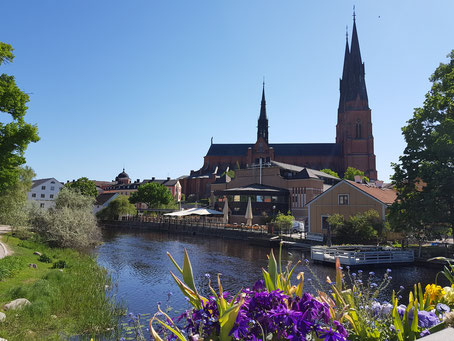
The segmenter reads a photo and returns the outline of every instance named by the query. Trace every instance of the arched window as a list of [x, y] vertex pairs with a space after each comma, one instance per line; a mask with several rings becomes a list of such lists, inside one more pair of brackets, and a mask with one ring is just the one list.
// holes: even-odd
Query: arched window
[[357, 119], [356, 124], [356, 139], [361, 139], [362, 137], [362, 133], [361, 120], [359, 119]]

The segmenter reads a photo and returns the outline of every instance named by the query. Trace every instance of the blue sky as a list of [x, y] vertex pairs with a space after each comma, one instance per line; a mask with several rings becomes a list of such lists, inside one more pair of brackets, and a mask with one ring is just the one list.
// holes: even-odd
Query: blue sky
[[0, 40], [14, 46], [16, 57], [14, 63], [1, 67], [0, 72], [14, 75], [19, 86], [31, 96], [26, 120], [38, 125], [41, 141], [30, 146], [26, 152], [27, 164], [35, 170], [38, 178], [54, 177], [61, 181], [76, 179], [83, 176], [99, 180], [112, 180], [124, 166], [132, 179], [179, 177], [201, 167], [212, 136], [215, 143], [255, 142], [257, 119], [259, 114], [262, 78], [266, 79], [267, 110], [270, 126], [270, 142], [334, 142], [339, 94], [338, 87], [342, 69], [346, 25], [352, 27], [352, 6], [356, 5], [357, 25], [372, 116], [379, 179], [388, 180], [392, 170], [389, 163], [397, 161], [405, 146], [400, 129], [413, 113], [413, 108], [421, 106], [430, 85], [428, 77], [454, 47], [454, 1], [290, 1], [253, 0], [205, 1], [138, 1], [70, 0], [1, 2], [2, 22]]

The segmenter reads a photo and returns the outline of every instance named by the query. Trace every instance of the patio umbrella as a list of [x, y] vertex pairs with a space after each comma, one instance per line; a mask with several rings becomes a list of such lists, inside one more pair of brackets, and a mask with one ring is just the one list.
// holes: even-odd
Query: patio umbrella
[[228, 201], [226, 198], [223, 210], [223, 215], [224, 213], [223, 219], [223, 223], [226, 224], [228, 223], [228, 213], [229, 209], [228, 205]]
[[245, 217], [247, 221], [246, 224], [247, 226], [251, 226], [252, 224], [253, 215], [252, 212], [251, 199], [249, 196], [248, 201], [248, 203], [246, 212]]

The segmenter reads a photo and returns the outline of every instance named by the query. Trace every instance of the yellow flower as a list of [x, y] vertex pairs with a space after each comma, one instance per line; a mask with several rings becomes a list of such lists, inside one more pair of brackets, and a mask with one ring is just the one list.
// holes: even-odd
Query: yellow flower
[[445, 295], [445, 291], [444, 290], [441, 286], [433, 284], [428, 284], [425, 289], [424, 299], [425, 301], [428, 294], [430, 298], [430, 304], [434, 303], [432, 302], [437, 302]]
[[450, 305], [454, 303], [454, 285], [450, 287], [445, 287], [442, 289], [446, 292], [445, 293], [443, 297], [443, 301], [449, 304]]

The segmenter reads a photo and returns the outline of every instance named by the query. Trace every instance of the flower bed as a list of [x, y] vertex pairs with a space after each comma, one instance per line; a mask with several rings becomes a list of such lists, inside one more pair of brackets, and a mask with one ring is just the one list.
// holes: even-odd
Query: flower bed
[[[364, 273], [360, 270], [352, 274], [347, 266], [345, 271], [337, 261], [336, 266], [336, 278], [333, 282], [328, 276], [326, 280], [331, 290], [325, 291], [318, 279], [319, 287], [316, 297], [304, 291], [304, 272], [299, 273], [296, 277], [297, 283], [291, 284], [291, 278], [297, 264], [282, 269], [280, 252], [277, 260], [271, 250], [267, 269], [262, 269], [263, 279], [258, 280], [252, 288], [242, 289], [235, 294], [224, 291], [218, 274], [216, 291], [213, 287], [210, 276], [207, 274], [211, 296], [202, 297], [195, 286], [189, 255], [185, 252], [183, 267], [179, 266], [169, 253], [169, 257], [182, 278], [170, 272], [176, 283], [193, 307], [173, 320], [158, 305], [158, 311], [149, 321], [150, 336], [152, 340], [269, 340], [414, 340], [454, 324], [454, 280], [454, 268], [449, 264], [442, 273], [453, 285], [444, 288], [435, 284], [430, 284], [423, 290], [419, 284], [410, 292], [407, 305], [401, 304], [402, 298], [399, 294], [404, 288], [392, 294], [388, 302], [378, 300], [379, 295], [389, 284], [392, 278], [389, 268], [383, 278], [378, 282], [374, 272]], [[136, 339], [145, 339], [140, 330], [140, 319], [132, 317], [131, 322], [136, 328]], [[306, 259], [307, 270], [312, 272]]]

